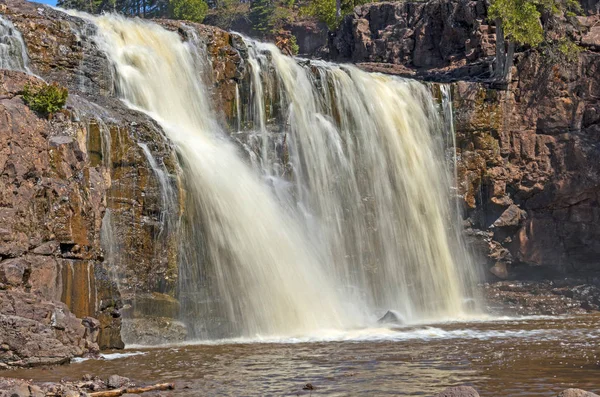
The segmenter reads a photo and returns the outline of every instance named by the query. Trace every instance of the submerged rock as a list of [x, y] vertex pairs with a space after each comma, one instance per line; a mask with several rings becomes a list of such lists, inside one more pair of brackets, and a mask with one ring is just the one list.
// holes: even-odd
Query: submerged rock
[[380, 324], [391, 324], [402, 325], [406, 323], [406, 322], [402, 315], [395, 311], [389, 310], [388, 310], [383, 317], [380, 318], [377, 322]]
[[455, 387], [449, 387], [444, 390], [436, 395], [435, 397], [480, 397], [479, 393], [472, 387], [468, 386], [457, 386]]
[[558, 394], [558, 397], [600, 397], [597, 394], [580, 389], [571, 388], [565, 390]]

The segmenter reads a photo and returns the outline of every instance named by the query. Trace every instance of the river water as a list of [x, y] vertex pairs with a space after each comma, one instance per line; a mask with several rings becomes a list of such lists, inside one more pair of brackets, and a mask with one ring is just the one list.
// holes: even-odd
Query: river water
[[140, 383], [175, 382], [176, 389], [162, 395], [185, 396], [215, 396], [310, 395], [302, 387], [309, 382], [316, 388], [311, 395], [343, 396], [354, 395], [378, 395], [431, 396], [451, 385], [472, 384], [482, 396], [554, 396], [566, 388], [577, 387], [600, 393], [600, 314], [575, 317], [532, 317], [457, 323], [431, 324], [409, 328], [356, 330], [344, 333], [318, 335], [312, 338], [264, 341], [226, 341], [201, 344], [155, 348], [133, 347], [121, 352], [107, 353], [105, 360], [90, 360], [48, 369], [32, 369], [7, 372], [5, 376], [29, 378], [40, 381], [76, 380], [88, 373], [103, 377], [113, 374], [129, 377]]

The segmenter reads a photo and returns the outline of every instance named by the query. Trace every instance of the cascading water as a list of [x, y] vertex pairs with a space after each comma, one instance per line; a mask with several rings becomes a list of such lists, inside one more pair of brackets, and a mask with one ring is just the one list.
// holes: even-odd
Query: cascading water
[[[452, 226], [455, 221], [448, 197], [450, 185], [444, 157], [444, 134], [439, 130], [442, 124], [429, 90], [422, 84], [381, 75], [368, 74], [353, 67], [318, 62], [302, 63], [284, 55], [273, 45], [247, 41], [252, 69], [252, 87], [264, 97], [254, 95], [252, 122], [263, 137], [260, 158], [274, 158], [278, 144], [265, 145], [264, 93], [275, 92], [277, 96], [265, 100], [276, 105], [270, 109], [270, 117], [276, 118], [274, 136], [284, 134], [295, 181], [293, 195], [309, 213], [308, 233], [325, 243], [327, 262], [355, 305], [382, 313], [389, 309], [396, 309], [409, 321], [438, 318], [461, 312], [467, 285], [472, 285], [475, 278], [469, 258]], [[276, 89], [261, 90], [262, 84]], [[448, 95], [447, 87], [441, 87], [442, 94]], [[290, 127], [280, 132], [281, 125]], [[263, 170], [275, 167], [262, 165]]]
[[0, 69], [6, 69], [22, 71], [30, 73], [28, 65], [28, 58], [25, 44], [20, 33], [11, 22], [0, 16]]
[[[92, 19], [99, 28], [98, 42], [114, 65], [118, 92], [128, 104], [149, 114], [159, 122], [178, 149], [186, 190], [185, 216], [182, 220], [179, 289], [184, 319], [190, 326], [196, 338], [267, 335], [295, 335], [367, 325], [388, 309], [396, 310], [409, 321], [461, 315], [466, 286], [471, 282], [469, 260], [453, 231], [439, 121], [430, 93], [422, 84], [362, 72], [355, 68], [318, 62], [303, 66], [280, 53], [274, 46], [249, 42], [251, 72], [251, 121], [255, 128], [246, 147], [256, 159], [254, 171], [219, 127], [201, 77], [204, 72], [203, 51], [196, 39], [184, 44], [178, 35], [151, 23], [107, 15]], [[268, 116], [276, 119], [277, 132]]]
[[[177, 145], [187, 190], [187, 233], [181, 266], [181, 298], [185, 306], [187, 295], [197, 291], [202, 283], [210, 289], [209, 297], [218, 297], [218, 302], [211, 302], [209, 306], [227, 319], [225, 332], [239, 335], [304, 333], [319, 328], [338, 328], [345, 325], [344, 320], [351, 317], [343, 311], [339, 296], [325, 270], [320, 266], [321, 260], [304, 237], [297, 221], [283, 212], [259, 177], [246, 166], [233, 146], [221, 133], [208, 102], [209, 98], [199, 78], [199, 61], [193, 57], [196, 49], [182, 42], [176, 33], [167, 31], [156, 25], [114, 16], [104, 16], [96, 19], [104, 49], [116, 68], [119, 92], [131, 105], [147, 112], [162, 125], [170, 139]], [[197, 256], [185, 252], [203, 250]], [[199, 326], [196, 331], [202, 336], [202, 330]], [[190, 257], [195, 263], [187, 263]]]

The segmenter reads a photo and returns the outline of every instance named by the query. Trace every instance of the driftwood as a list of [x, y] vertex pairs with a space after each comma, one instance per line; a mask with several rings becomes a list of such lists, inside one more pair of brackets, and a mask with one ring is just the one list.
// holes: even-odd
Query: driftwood
[[151, 391], [170, 390], [174, 389], [174, 385], [171, 383], [163, 383], [144, 387], [122, 388], [118, 389], [94, 392], [87, 394], [91, 397], [117, 397], [127, 393], [132, 394], [140, 394]]

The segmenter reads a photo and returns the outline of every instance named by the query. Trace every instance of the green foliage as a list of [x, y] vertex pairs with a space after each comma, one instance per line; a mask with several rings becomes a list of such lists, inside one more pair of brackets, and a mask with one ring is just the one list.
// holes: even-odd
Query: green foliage
[[540, 45], [544, 40], [544, 30], [540, 21], [541, 13], [544, 11], [548, 12], [553, 16], [564, 14], [568, 16], [581, 12], [581, 7], [577, 0], [492, 0], [488, 13], [489, 17], [500, 21], [507, 39], [512, 40], [516, 42], [534, 47]]
[[562, 37], [557, 40], [547, 42], [543, 49], [544, 58], [552, 64], [560, 64], [573, 63], [577, 62], [580, 53], [583, 49], [569, 38], [567, 37]]
[[185, 20], [201, 23], [204, 19], [208, 10], [208, 4], [203, 0], [170, 0], [171, 17], [174, 19]]
[[274, 26], [274, 22], [272, 16], [275, 10], [275, 5], [272, 0], [254, 0], [252, 3], [250, 8], [249, 19], [255, 32], [265, 35], [272, 33]]
[[567, 38], [562, 38], [557, 44], [557, 48], [559, 52], [563, 57], [565, 61], [572, 63], [576, 62], [578, 60], [580, 52], [582, 51], [582, 48], [571, 40]]
[[137, 16], [146, 18], [161, 17], [170, 17], [170, 12], [169, 0], [57, 0], [57, 5], [64, 8], [75, 9], [95, 14], [99, 14], [103, 12], [116, 12], [121, 13], [127, 16]]
[[336, 15], [336, 0], [312, 0], [308, 6], [303, 10], [306, 14], [317, 18], [321, 22], [325, 23], [330, 30], [335, 30], [340, 22]]
[[292, 13], [291, 9], [284, 6], [276, 6], [273, 11], [270, 17], [270, 24], [272, 27], [272, 32], [283, 28], [287, 23], [291, 22], [292, 18]]
[[520, 43], [535, 46], [539, 45], [543, 40], [543, 29], [539, 19], [541, 15], [537, 8], [536, 4], [530, 0], [493, 0], [488, 12], [490, 17], [501, 21], [506, 37]]
[[249, 5], [246, 3], [242, 3], [238, 0], [220, 0], [215, 3], [215, 8], [213, 12], [215, 16], [215, 24], [219, 27], [226, 30], [231, 29], [234, 21], [243, 18], [248, 18], [249, 10]]
[[24, 86], [23, 95], [23, 100], [31, 109], [43, 115], [49, 115], [58, 111], [64, 107], [68, 94], [67, 88], [62, 87], [55, 83], [36, 88], [33, 87], [28, 84]]
[[290, 48], [292, 52], [292, 55], [297, 55], [299, 51], [299, 45], [298, 45], [296, 37], [293, 35], [292, 34], [289, 41], [290, 43]]
[[337, 18], [336, 0], [310, 0], [310, 3], [302, 10], [304, 14], [315, 17], [320, 21], [326, 24], [330, 30], [335, 30], [339, 25], [343, 17], [353, 12], [353, 11], [356, 6], [365, 4], [369, 2], [369, 0], [341, 0], [341, 18]]

